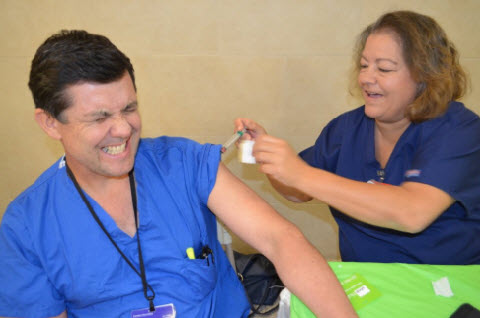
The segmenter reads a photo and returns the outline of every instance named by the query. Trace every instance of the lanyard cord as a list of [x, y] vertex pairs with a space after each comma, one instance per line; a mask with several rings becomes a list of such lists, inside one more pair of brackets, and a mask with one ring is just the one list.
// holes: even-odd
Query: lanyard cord
[[[73, 182], [77, 191], [88, 208], [91, 214], [97, 223], [129, 266], [134, 270], [136, 274], [140, 276], [142, 281], [144, 296], [149, 302], [149, 311], [155, 311], [153, 300], [155, 297], [155, 293], [152, 287], [147, 282], [139, 236], [138, 222], [137, 217], [137, 201], [135, 183], [133, 172], [133, 168], [129, 173], [129, 178], [132, 202], [137, 232], [137, 242], [139, 258], [140, 273], [120, 249], [116, 243], [108, 232], [84, 194], [75, 177], [67, 164], [66, 165], [66, 172]], [[151, 295], [148, 295], [148, 288], [151, 292]]]

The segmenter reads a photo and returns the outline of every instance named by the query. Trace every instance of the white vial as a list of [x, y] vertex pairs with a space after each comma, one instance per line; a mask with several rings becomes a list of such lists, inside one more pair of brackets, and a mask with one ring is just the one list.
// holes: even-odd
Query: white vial
[[255, 164], [256, 162], [255, 158], [252, 155], [253, 145], [254, 147], [255, 141], [253, 140], [243, 140], [239, 143], [238, 154], [238, 160], [243, 163], [251, 164]]

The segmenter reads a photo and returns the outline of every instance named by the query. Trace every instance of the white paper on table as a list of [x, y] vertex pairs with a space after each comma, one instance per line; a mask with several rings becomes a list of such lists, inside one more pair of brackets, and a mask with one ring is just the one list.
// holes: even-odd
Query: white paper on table
[[454, 295], [451, 289], [448, 277], [443, 277], [438, 280], [432, 282], [434, 290], [436, 294], [437, 295], [447, 297], [451, 297]]

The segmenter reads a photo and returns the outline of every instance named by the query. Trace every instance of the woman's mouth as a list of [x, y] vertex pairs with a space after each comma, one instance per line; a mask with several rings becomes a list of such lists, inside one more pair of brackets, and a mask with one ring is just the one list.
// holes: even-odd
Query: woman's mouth
[[376, 97], [380, 97], [384, 95], [381, 94], [373, 92], [365, 91], [366, 95], [369, 97], [375, 98]]

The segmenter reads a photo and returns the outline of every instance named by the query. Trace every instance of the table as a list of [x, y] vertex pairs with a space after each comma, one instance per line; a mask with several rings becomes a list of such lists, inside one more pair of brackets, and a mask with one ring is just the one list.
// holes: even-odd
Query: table
[[[343, 262], [329, 262], [330, 266], [337, 276], [360, 318], [393, 318], [397, 317], [448, 318], [462, 303], [469, 303], [475, 307], [480, 309], [480, 265], [430, 265], [391, 263], [365, 263]], [[316, 316], [295, 296], [291, 294], [290, 303], [290, 318], [312, 318]], [[439, 290], [437, 295], [434, 289], [434, 284]], [[450, 290], [453, 295], [449, 295]]]

